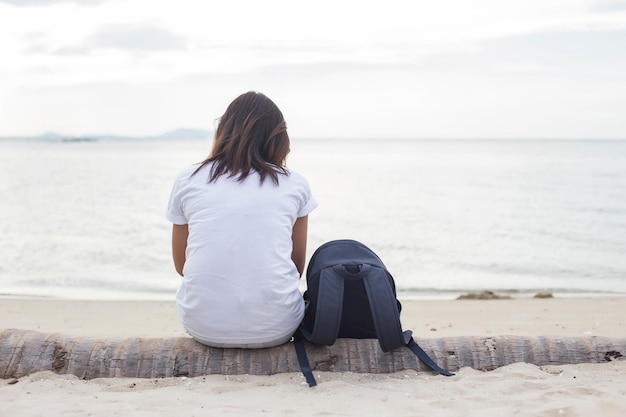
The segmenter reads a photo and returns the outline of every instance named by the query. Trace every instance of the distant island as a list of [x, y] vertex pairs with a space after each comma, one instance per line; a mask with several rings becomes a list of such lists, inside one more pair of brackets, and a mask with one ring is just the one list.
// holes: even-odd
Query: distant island
[[91, 142], [99, 140], [110, 140], [165, 139], [171, 140], [194, 139], [208, 139], [213, 137], [214, 132], [200, 129], [184, 128], [180, 128], [155, 136], [134, 136], [112, 135], [103, 134], [83, 135], [66, 135], [53, 132], [47, 132], [43, 134], [34, 136], [2, 136], [0, 139], [18, 139], [33, 140], [50, 141], [73, 142]]

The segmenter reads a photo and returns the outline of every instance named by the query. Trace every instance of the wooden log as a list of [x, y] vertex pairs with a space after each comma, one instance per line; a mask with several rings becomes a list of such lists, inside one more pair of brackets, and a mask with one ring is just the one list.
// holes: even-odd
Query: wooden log
[[[291, 343], [267, 349], [221, 349], [204, 346], [190, 338], [149, 338], [103, 339], [77, 337], [8, 328], [0, 332], [0, 378], [18, 378], [39, 371], [51, 371], [63, 374], [71, 374], [84, 379], [108, 377], [127, 377], [154, 378], [187, 376], [191, 377], [214, 374], [230, 375], [239, 374], [267, 375], [300, 371], [295, 350]], [[622, 359], [626, 352], [626, 338], [586, 337], [546, 337], [495, 336], [491, 337], [453, 337], [417, 340], [421, 347], [441, 366], [452, 371], [465, 367], [483, 370], [490, 370], [516, 362], [525, 362], [537, 365], [556, 365], [582, 363], [596, 363]], [[306, 344], [309, 360], [314, 371], [326, 371], [368, 373], [390, 373], [403, 370], [430, 371], [409, 349], [403, 348], [387, 353], [382, 352], [376, 340], [339, 339], [333, 346], [317, 346]]]

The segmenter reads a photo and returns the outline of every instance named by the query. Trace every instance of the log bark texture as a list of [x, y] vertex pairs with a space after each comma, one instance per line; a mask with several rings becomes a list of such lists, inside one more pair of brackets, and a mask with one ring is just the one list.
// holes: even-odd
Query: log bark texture
[[[230, 375], [239, 374], [267, 375], [300, 371], [295, 350], [291, 343], [268, 349], [223, 349], [204, 346], [190, 338], [149, 338], [103, 339], [77, 337], [15, 329], [0, 330], [0, 378], [17, 378], [40, 371], [51, 371], [63, 374], [71, 374], [84, 379], [108, 377], [127, 377], [154, 378], [187, 376], [191, 377], [214, 374]], [[582, 363], [596, 363], [623, 359], [626, 354], [626, 338], [584, 337], [546, 337], [495, 336], [491, 337], [450, 337], [434, 339], [416, 339], [419, 345], [441, 366], [451, 371], [466, 367], [482, 370], [490, 370], [516, 362], [525, 362], [540, 366]], [[387, 353], [382, 352], [376, 339], [340, 339], [332, 346], [305, 345], [311, 366], [314, 371], [326, 371], [366, 373], [390, 373], [403, 370], [430, 371], [409, 349], [403, 348]]]

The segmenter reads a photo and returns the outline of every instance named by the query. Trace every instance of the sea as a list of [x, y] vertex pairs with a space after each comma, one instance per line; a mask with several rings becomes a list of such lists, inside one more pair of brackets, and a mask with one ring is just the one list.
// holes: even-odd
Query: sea
[[[335, 239], [355, 239], [367, 245], [378, 254], [394, 277], [400, 299], [452, 299], [466, 292], [486, 291], [526, 298], [543, 291], [561, 297], [626, 295], [626, 140], [489, 140], [293, 139], [287, 167], [306, 176], [319, 206], [309, 217], [308, 257], [323, 243]], [[56, 140], [0, 139], [0, 297], [112, 300], [173, 300], [180, 281], [171, 258], [171, 225], [163, 216], [176, 172], [205, 158], [210, 150], [211, 138], [191, 139], [131, 139]]]

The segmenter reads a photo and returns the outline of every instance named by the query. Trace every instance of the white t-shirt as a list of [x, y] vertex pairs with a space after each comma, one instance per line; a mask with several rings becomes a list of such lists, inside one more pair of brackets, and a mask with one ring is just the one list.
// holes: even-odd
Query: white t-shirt
[[269, 175], [261, 185], [258, 173], [254, 171], [242, 182], [223, 174], [214, 183], [208, 181], [211, 164], [207, 164], [192, 176], [197, 166], [188, 167], [178, 175], [173, 187], [166, 214], [167, 219], [175, 224], [188, 224], [189, 232], [182, 283], [177, 293], [177, 308], [180, 321], [192, 337], [218, 344], [248, 344], [269, 342], [293, 333], [303, 317], [304, 303], [298, 287], [300, 276], [291, 258], [292, 248], [292, 229], [297, 218], [308, 215], [317, 205], [305, 178], [291, 170], [288, 175], [279, 175], [279, 185], [275, 185]]

